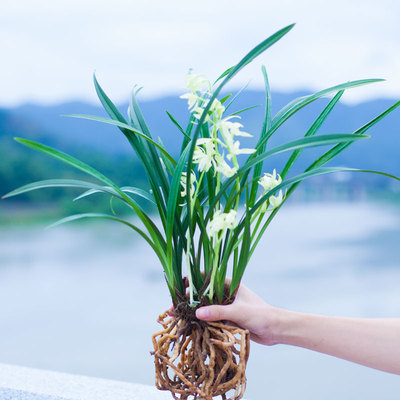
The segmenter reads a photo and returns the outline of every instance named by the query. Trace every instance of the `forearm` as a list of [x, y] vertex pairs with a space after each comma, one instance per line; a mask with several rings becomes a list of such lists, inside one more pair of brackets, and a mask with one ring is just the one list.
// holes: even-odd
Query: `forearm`
[[286, 311], [282, 310], [277, 329], [276, 342], [305, 348], [327, 354], [391, 373], [400, 374], [400, 319], [364, 319], [322, 316]]

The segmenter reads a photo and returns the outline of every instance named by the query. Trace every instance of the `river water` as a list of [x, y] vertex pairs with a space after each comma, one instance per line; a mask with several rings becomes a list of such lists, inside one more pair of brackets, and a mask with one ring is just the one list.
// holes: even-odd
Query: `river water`
[[[151, 348], [151, 334], [157, 330], [156, 316], [169, 306], [170, 302], [159, 264], [149, 248], [124, 226], [111, 223], [70, 224], [47, 231], [41, 226], [0, 230], [0, 362], [148, 384], [153, 384], [153, 365], [149, 352]], [[400, 208], [383, 204], [357, 203], [289, 204], [278, 215], [263, 238], [246, 272], [244, 283], [273, 305], [306, 312], [357, 317], [400, 317]], [[396, 400], [400, 399], [400, 377], [377, 371], [302, 349], [280, 346], [268, 347], [252, 344], [248, 370], [248, 386], [245, 399], [289, 400], [294, 399], [330, 399]]]

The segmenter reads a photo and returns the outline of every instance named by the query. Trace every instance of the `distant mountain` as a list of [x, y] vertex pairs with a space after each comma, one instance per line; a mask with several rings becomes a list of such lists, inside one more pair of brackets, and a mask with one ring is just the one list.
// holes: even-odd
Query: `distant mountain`
[[[129, 145], [117, 128], [100, 123], [61, 116], [61, 114], [87, 114], [107, 116], [101, 107], [79, 102], [72, 102], [51, 106], [43, 106], [28, 104], [11, 109], [0, 110], [0, 139], [8, 141], [15, 135], [31, 138], [55, 145], [65, 151], [75, 151], [81, 148], [92, 151], [100, 151], [111, 156], [126, 155], [130, 150]], [[333, 164], [384, 170], [400, 174], [400, 107], [369, 131], [372, 138], [355, 143], [352, 147], [335, 160]], [[176, 96], [139, 102], [154, 138], [160, 137], [166, 147], [175, 155], [179, 150], [181, 135], [165, 113], [167, 109], [182, 126], [186, 125], [188, 116], [186, 102]], [[325, 122], [320, 133], [350, 133], [372, 119], [395, 102], [388, 100], [374, 100], [354, 106], [339, 103]], [[302, 137], [329, 99], [320, 99], [301, 110], [275, 133], [271, 140], [271, 145]], [[232, 112], [254, 105], [261, 105], [242, 114], [243, 129], [254, 135], [254, 139], [247, 142], [243, 141], [243, 146], [253, 145], [261, 128], [264, 109], [264, 93], [260, 91], [252, 91], [248, 90], [237, 98], [232, 108]], [[293, 99], [307, 93], [295, 92], [297, 93], [272, 93], [273, 114]], [[306, 150], [299, 163], [298, 171], [310, 162], [310, 157], [322, 150]], [[270, 162], [270, 167], [281, 164], [286, 156], [280, 156]], [[127, 104], [123, 104], [118, 108], [126, 116]]]

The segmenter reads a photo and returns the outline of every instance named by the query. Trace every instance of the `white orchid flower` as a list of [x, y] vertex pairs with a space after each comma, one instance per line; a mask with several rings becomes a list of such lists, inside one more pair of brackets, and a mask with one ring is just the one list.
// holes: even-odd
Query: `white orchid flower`
[[199, 74], [189, 73], [186, 77], [186, 86], [192, 93], [201, 92], [203, 88], [204, 85], [207, 85], [209, 89], [210, 85], [210, 81], [209, 81], [204, 74]]
[[238, 170], [238, 168], [236, 167], [232, 167], [224, 160], [222, 156], [221, 156], [216, 159], [217, 163], [216, 167], [216, 171], [221, 173], [222, 174], [226, 177], [229, 178], [236, 174]]
[[190, 93], [186, 93], [180, 96], [180, 98], [185, 99], [187, 99], [188, 103], [188, 108], [189, 110], [193, 108], [201, 98], [195, 93], [189, 92]]
[[[180, 182], [182, 186], [181, 195], [182, 197], [186, 197], [187, 193], [187, 174], [186, 172], [182, 172], [181, 178]], [[190, 196], [193, 197], [195, 192], [195, 188], [196, 176], [194, 172], [191, 172], [190, 189]]]
[[264, 192], [271, 190], [282, 182], [282, 179], [280, 175], [276, 173], [276, 169], [274, 169], [272, 174], [266, 173], [264, 175], [258, 182], [264, 189]]
[[282, 190], [280, 190], [277, 196], [270, 196], [269, 198], [269, 202], [272, 208], [274, 209], [278, 207], [282, 204], [283, 200], [284, 199]]
[[226, 230], [227, 229], [233, 230], [238, 224], [238, 222], [236, 218], [237, 215], [237, 211], [233, 209], [227, 213], [223, 214], [225, 217]]
[[[201, 138], [196, 141], [196, 145], [193, 156], [193, 162], [198, 164], [199, 171], [203, 171], [207, 172], [211, 167], [215, 161], [214, 162], [214, 157], [216, 153], [215, 145], [214, 143], [214, 139], [208, 138]], [[203, 147], [200, 146], [205, 146]]]
[[[200, 119], [204, 111], [204, 108], [205, 107], [196, 105], [193, 109], [192, 112], [194, 113], [194, 117], [197, 119]], [[207, 115], [204, 121], [206, 122], [210, 121], [210, 119], [209, 115]]]
[[228, 146], [228, 149], [230, 153], [227, 156], [228, 159], [231, 160], [233, 155], [246, 154], [251, 154], [255, 152], [257, 150], [255, 149], [246, 148], [240, 149], [240, 143], [239, 141], [235, 141], [232, 146]]
[[217, 115], [217, 119], [219, 120], [221, 119], [224, 112], [225, 112], [225, 108], [219, 100], [215, 99], [214, 99], [211, 105], [210, 110], [211, 113], [215, 113]]
[[244, 126], [242, 124], [238, 122], [234, 122], [230, 121], [230, 119], [235, 118], [241, 118], [238, 116], [231, 116], [217, 122], [215, 125], [220, 131], [224, 137], [229, 135], [230, 136], [235, 136], [252, 137], [252, 135], [246, 132], [239, 130]]
[[[218, 120], [222, 118], [222, 115], [225, 110], [225, 108], [219, 100], [215, 99], [214, 99], [212, 104], [211, 105], [207, 115], [205, 118], [205, 122], [210, 122], [211, 120], [210, 118], [211, 114], [216, 114]], [[207, 103], [200, 106], [195, 106], [192, 111], [193, 112], [196, 119], [200, 119], [207, 105]]]
[[220, 210], [217, 210], [214, 214], [213, 219], [208, 222], [206, 229], [207, 233], [210, 237], [213, 236], [220, 231], [224, 229], [225, 225], [224, 220], [224, 218]]
[[207, 225], [206, 229], [207, 233], [210, 237], [216, 235], [217, 233], [226, 231], [228, 229], [234, 229], [238, 224], [236, 219], [237, 211], [232, 209], [228, 213], [224, 213], [223, 214], [221, 210], [217, 210], [214, 214], [213, 218]]

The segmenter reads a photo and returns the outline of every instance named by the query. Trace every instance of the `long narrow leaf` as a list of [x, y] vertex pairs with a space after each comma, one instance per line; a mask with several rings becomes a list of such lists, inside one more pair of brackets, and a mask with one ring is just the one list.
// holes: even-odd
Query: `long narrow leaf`
[[147, 141], [157, 148], [166, 157], [170, 160], [170, 162], [176, 165], [175, 159], [161, 146], [151, 138], [139, 130], [133, 128], [129, 125], [115, 120], [96, 116], [80, 114], [70, 114], [65, 116], [69, 117], [82, 119], [95, 121], [107, 124], [116, 126], [122, 128], [139, 136]]
[[[165, 223], [165, 209], [164, 198], [160, 191], [159, 184], [156, 177], [151, 158], [151, 156], [148, 151], [148, 147], [145, 147], [141, 139], [138, 135], [133, 135], [131, 131], [119, 126], [119, 128], [126, 137], [130, 144], [137, 154], [143, 165], [150, 184], [153, 191], [157, 206], [162, 222]], [[108, 97], [98, 82], [94, 73], [94, 83], [96, 91], [100, 100], [111, 119], [127, 125], [127, 122], [110, 99]]]
[[[262, 66], [262, 71], [264, 80], [265, 90], [265, 98], [266, 96], [265, 108], [264, 119], [260, 135], [259, 142], [263, 141], [264, 138], [269, 130], [271, 126], [272, 116], [272, 111], [271, 98], [270, 87], [267, 72], [265, 66]], [[258, 178], [260, 177], [263, 165], [263, 161], [259, 162], [261, 163], [256, 164], [254, 168], [253, 179], [253, 183], [250, 191], [250, 195], [249, 204], [253, 206], [255, 199], [256, 195], [258, 186]], [[258, 150], [260, 153], [265, 151], [266, 145], [266, 141]]]
[[[159, 155], [157, 153], [155, 147], [162, 151], [167, 158], [169, 158], [172, 163], [175, 164], [175, 160], [163, 148], [156, 145], [154, 141], [151, 142], [152, 146], [147, 140], [147, 146], [149, 154], [151, 155], [153, 166], [158, 177], [159, 183], [163, 190], [164, 196], [168, 195], [169, 187], [169, 182], [164, 170], [162, 167]], [[135, 124], [134, 127], [140, 129], [148, 138], [152, 139], [152, 136], [148, 127], [146, 123], [143, 115], [136, 98], [136, 94], [133, 90], [130, 100], [129, 110]]]
[[[143, 198], [155, 205], [156, 204], [153, 198], [148, 192], [144, 190], [139, 188], [132, 187], [126, 186], [128, 187], [122, 187], [120, 188], [122, 192], [133, 194]], [[103, 189], [107, 189], [107, 187], [101, 187], [101, 189], [89, 189], [89, 190], [74, 198], [74, 201], [82, 199], [94, 194], [99, 193], [110, 193]]]
[[229, 108], [240, 95], [249, 85], [250, 82], [249, 82], [245, 85], [237, 92], [226, 106], [225, 109], [225, 111], [229, 109]]
[[252, 109], [260, 107], [260, 105], [253, 105], [255, 106], [250, 106], [235, 112], [231, 114], [231, 116], [235, 116]]
[[272, 121], [271, 127], [268, 133], [264, 138], [257, 146], [257, 148], [261, 147], [282, 124], [293, 115], [301, 109], [312, 102], [322, 97], [338, 91], [378, 82], [385, 81], [382, 79], [367, 79], [363, 80], [358, 80], [345, 83], [334, 86], [320, 91], [314, 94], [306, 96], [301, 97], [294, 100], [279, 111]]
[[105, 93], [98, 82], [95, 74], [93, 74], [93, 77], [95, 89], [100, 101], [105, 109], [112, 119], [118, 120], [119, 121], [123, 123], [126, 123], [126, 121], [122, 115], [109, 98]]
[[[308, 170], [324, 165], [343, 151], [348, 147], [348, 144], [339, 144], [329, 150], [311, 164], [307, 169]], [[393, 111], [400, 106], [400, 100], [386, 110], [354, 132], [354, 135], [361, 135], [365, 133], [370, 129], [377, 123], [380, 121]]]
[[167, 114], [170, 119], [178, 129], [186, 138], [190, 139], [190, 137], [183, 129], [174, 117], [167, 111], [166, 112]]
[[[342, 90], [337, 93], [320, 114], [314, 122], [304, 136], [306, 137], [314, 136], [321, 126], [333, 109], [339, 100], [342, 96], [345, 90]], [[291, 155], [284, 167], [281, 173], [281, 177], [284, 179], [290, 169], [298, 158], [302, 151], [301, 149], [294, 151]]]
[[[174, 164], [165, 156], [163, 152], [161, 152], [160, 155], [161, 158], [163, 163], [163, 167], [165, 167], [166, 172], [172, 176], [173, 176], [174, 171], [176, 163], [176, 161]], [[159, 138], [159, 145], [165, 149], [164, 143], [163, 145], [161, 138]]]
[[242, 244], [240, 253], [238, 263], [232, 275], [232, 280], [230, 286], [230, 297], [235, 292], [241, 280], [248, 262], [251, 242], [251, 223], [250, 225], [251, 213], [246, 213], [244, 221], [244, 230]]
[[[181, 177], [185, 164], [189, 146], [182, 152], [182, 153], [179, 159], [173, 175], [170, 188], [170, 192], [168, 196], [166, 229], [165, 229], [167, 241], [166, 245], [168, 264], [172, 274], [177, 273], [176, 269], [173, 269], [172, 266], [174, 261], [173, 256], [173, 241], [174, 223], [177, 219], [176, 212], [178, 205], [178, 198], [181, 187]], [[175, 279], [176, 285], [181, 292], [185, 289], [182, 286], [182, 277], [177, 277], [171, 278], [168, 279]], [[181, 241], [185, 236], [185, 232], [181, 232]], [[175, 249], [177, 252], [177, 242], [175, 242]], [[172, 284], [173, 280], [169, 282]]]
[[80, 180], [62, 179], [49, 179], [35, 182], [22, 186], [2, 196], [3, 199], [14, 196], [24, 193], [44, 188], [67, 187], [82, 188], [104, 192], [113, 195], [119, 195], [110, 187], [105, 187], [89, 182]]
[[79, 160], [74, 157], [55, 149], [40, 143], [31, 140], [19, 138], [15, 138], [16, 141], [26, 146], [45, 154], [50, 156], [76, 168], [96, 178], [102, 182], [110, 186], [115, 189], [120, 189], [113, 182], [101, 173], [92, 167], [85, 163]]

